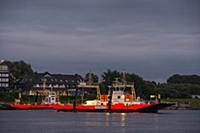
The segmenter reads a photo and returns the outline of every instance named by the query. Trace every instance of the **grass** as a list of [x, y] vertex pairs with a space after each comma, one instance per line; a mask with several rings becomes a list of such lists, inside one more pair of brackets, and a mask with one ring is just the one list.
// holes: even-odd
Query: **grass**
[[200, 99], [188, 99], [174, 98], [166, 98], [168, 99], [163, 99], [160, 101], [165, 102], [176, 102], [180, 104], [189, 104], [193, 106], [200, 106]]

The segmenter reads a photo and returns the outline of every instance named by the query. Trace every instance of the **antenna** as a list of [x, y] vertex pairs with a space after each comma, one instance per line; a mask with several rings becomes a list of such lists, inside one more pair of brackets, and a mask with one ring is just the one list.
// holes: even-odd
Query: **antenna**
[[47, 79], [45, 77], [43, 80], [43, 92], [45, 96], [46, 90], [46, 85]]
[[89, 75], [88, 79], [89, 77], [88, 81], [90, 85], [92, 82], [92, 76], [90, 72], [89, 74]]
[[127, 81], [126, 80], [126, 72], [123, 72], [123, 77], [122, 78], [125, 85]]

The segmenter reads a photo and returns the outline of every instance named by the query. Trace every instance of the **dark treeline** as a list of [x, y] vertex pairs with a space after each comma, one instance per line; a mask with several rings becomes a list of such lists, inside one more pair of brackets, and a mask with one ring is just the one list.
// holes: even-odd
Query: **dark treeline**
[[182, 83], [195, 84], [199, 84], [200, 86], [200, 76], [196, 75], [180, 75], [176, 74], [172, 76], [167, 80], [167, 83], [176, 83], [177, 84]]
[[[92, 73], [87, 73], [84, 78], [86, 82], [100, 83], [101, 89], [101, 93], [107, 93], [108, 88], [106, 87], [109, 85], [114, 81], [119, 80], [126, 80], [126, 82], [134, 82], [137, 95], [143, 98], [148, 99], [151, 94], [161, 94], [162, 98], [191, 98], [191, 95], [200, 95], [200, 76], [196, 75], [176, 75], [178, 74], [173, 75], [167, 79], [167, 83], [157, 83], [153, 81], [145, 81], [143, 78], [136, 74], [132, 73], [126, 73], [120, 72], [116, 70], [112, 70], [108, 69], [108, 70], [104, 72], [101, 76], [102, 81], [99, 81], [99, 77], [96, 74]], [[10, 69], [10, 71], [16, 82], [20, 80], [24, 75], [32, 75], [33, 73], [33, 69], [32, 69], [30, 64], [28, 64], [23, 61], [16, 61], [12, 62], [10, 61], [5, 62], [7, 63]]]
[[[150, 95], [155, 94], [153, 95], [161, 94], [162, 98], [191, 98], [192, 95], [200, 95], [200, 84], [197, 82], [200, 77], [200, 76], [195, 75], [195, 81], [196, 82], [192, 81], [194, 79], [194, 75], [186, 75], [188, 76], [182, 75], [183, 76], [179, 75], [176, 80], [176, 74], [174, 77], [174, 75], [170, 77], [169, 76], [168, 83], [157, 83], [153, 81], [147, 81], [138, 75], [133, 73], [125, 73], [114, 70], [113, 71], [109, 69], [101, 75], [103, 80], [100, 83], [101, 87], [101, 91], [102, 93], [106, 93], [108, 89], [107, 86], [117, 79], [125, 80], [128, 82], [134, 82], [137, 95], [148, 100]], [[91, 73], [92, 77], [98, 77], [93, 73]], [[188, 77], [183, 79], [186, 79], [184, 80], [179, 80], [183, 77]], [[95, 81], [96, 81], [97, 78], [96, 78], [92, 80]], [[173, 82], [169, 81], [173, 78]], [[85, 75], [89, 75], [91, 74], [87, 74]]]

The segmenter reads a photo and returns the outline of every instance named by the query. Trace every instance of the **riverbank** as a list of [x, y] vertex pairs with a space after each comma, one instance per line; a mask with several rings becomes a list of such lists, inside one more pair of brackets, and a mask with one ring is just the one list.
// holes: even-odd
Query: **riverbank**
[[162, 99], [162, 102], [171, 102], [176, 104], [170, 107], [168, 107], [168, 109], [175, 110], [184, 110], [182, 109], [187, 110], [185, 109], [190, 110], [200, 110], [200, 99], [187, 99], [174, 98], [170, 98], [166, 99]]

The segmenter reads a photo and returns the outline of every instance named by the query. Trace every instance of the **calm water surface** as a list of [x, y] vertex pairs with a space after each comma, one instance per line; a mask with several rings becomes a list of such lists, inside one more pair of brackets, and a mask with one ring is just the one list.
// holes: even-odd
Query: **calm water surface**
[[56, 112], [52, 110], [32, 110], [22, 111], [0, 111], [0, 133], [71, 133], [69, 132], [78, 133], [102, 133], [106, 132], [113, 133], [161, 133], [200, 133], [200, 111], [184, 110], [175, 111], [169, 110], [164, 110], [157, 114], [151, 113], [127, 113], [129, 114], [121, 113], [115, 113], [111, 114], [105, 113], [84, 113], [62, 112]]

